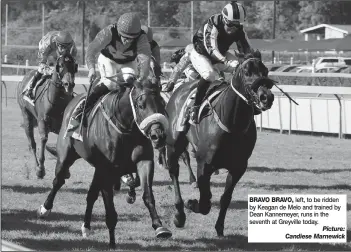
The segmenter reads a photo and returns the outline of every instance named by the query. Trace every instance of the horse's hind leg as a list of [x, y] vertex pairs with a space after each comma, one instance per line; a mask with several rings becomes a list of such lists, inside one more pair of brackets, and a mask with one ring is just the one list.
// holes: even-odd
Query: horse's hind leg
[[143, 190], [143, 200], [145, 205], [148, 209], [152, 220], [152, 226], [156, 232], [156, 237], [161, 238], [168, 238], [172, 236], [172, 234], [167, 228], [163, 227], [160, 219], [157, 213], [155, 206], [155, 200], [152, 189], [152, 185], [154, 174], [154, 164], [153, 159], [149, 160], [142, 160], [137, 163], [137, 168], [139, 176], [140, 176], [141, 186]]
[[89, 232], [91, 228], [90, 223], [91, 225], [91, 220], [92, 212], [94, 204], [98, 198], [101, 187], [100, 186], [99, 179], [97, 175], [97, 172], [95, 171], [92, 182], [89, 189], [86, 200], [87, 204], [84, 218], [84, 222], [81, 228], [83, 237], [87, 237], [88, 233]]
[[48, 138], [48, 129], [47, 122], [44, 121], [44, 119], [42, 119], [38, 121], [38, 128], [40, 136], [41, 143], [40, 147], [39, 160], [39, 165], [37, 168], [37, 177], [39, 178], [43, 178], [45, 175], [45, 168], [44, 164], [45, 160], [45, 148]]
[[[48, 215], [46, 212], [50, 211], [53, 207], [53, 203], [56, 195], [59, 190], [65, 183], [66, 175], [70, 167], [79, 157], [70, 143], [71, 139], [61, 139], [59, 134], [57, 146], [57, 161], [55, 171], [55, 177], [53, 181], [53, 186], [43, 206], [40, 207], [38, 214], [39, 217], [44, 217]], [[62, 143], [63, 140], [63, 145]]]
[[[98, 173], [97, 175], [99, 178], [101, 189], [103, 199], [106, 213], [106, 224], [108, 228], [109, 232], [109, 237], [110, 239], [109, 246], [112, 250], [116, 247], [115, 238], [115, 229], [117, 222], [118, 218], [117, 213], [114, 206], [113, 197], [113, 186], [114, 182], [113, 178], [106, 167], [96, 167], [96, 169], [100, 169], [96, 172]], [[94, 197], [95, 195], [91, 196]]]
[[34, 137], [33, 131], [34, 127], [34, 122], [35, 118], [32, 115], [25, 111], [22, 111], [23, 119], [23, 125], [26, 135], [28, 139], [29, 145], [29, 150], [32, 154], [34, 163], [34, 167], [37, 167], [39, 164], [36, 154], [36, 143]]
[[175, 196], [175, 207], [177, 211], [174, 217], [174, 223], [176, 227], [184, 227], [186, 219], [186, 216], [184, 212], [184, 202], [181, 195], [179, 184], [179, 158], [181, 154], [185, 151], [188, 144], [188, 140], [186, 139], [185, 135], [179, 135], [173, 146], [167, 144], [167, 164], [169, 168], [169, 174], [172, 180], [174, 188]]
[[[223, 195], [221, 196], [220, 203], [220, 209], [218, 217], [215, 226], [216, 231], [218, 236], [222, 236], [224, 235], [223, 230], [224, 232], [224, 223], [227, 211], [228, 208], [232, 198], [232, 194], [236, 184], [237, 184], [240, 179], [244, 173], [246, 169], [247, 168], [244, 169], [240, 167], [240, 169], [236, 170], [237, 174], [236, 173], [234, 177], [229, 171], [226, 179], [226, 183]], [[246, 161], [246, 166], [243, 163], [243, 167], [248, 167], [247, 166], [247, 162]], [[234, 165], [237, 167], [237, 164]], [[238, 171], [243, 171], [241, 172], [237, 172]]]
[[210, 189], [210, 180], [211, 174], [213, 170], [211, 165], [207, 164], [203, 161], [198, 160], [197, 165], [198, 165], [197, 170], [197, 180], [200, 193], [200, 197], [199, 201], [195, 200], [189, 200], [187, 203], [187, 208], [191, 209], [192, 211], [196, 213], [200, 213], [204, 215], [208, 214], [211, 208], [211, 201], [212, 195]]

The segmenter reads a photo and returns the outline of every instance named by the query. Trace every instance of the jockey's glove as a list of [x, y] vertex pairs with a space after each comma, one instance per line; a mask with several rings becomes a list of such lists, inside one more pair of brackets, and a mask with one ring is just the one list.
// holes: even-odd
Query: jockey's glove
[[224, 63], [225, 65], [232, 68], [236, 68], [238, 64], [238, 61], [236, 60], [226, 60]]
[[96, 78], [96, 72], [94, 68], [91, 68], [89, 71], [88, 77], [90, 84], [93, 83], [93, 82]]

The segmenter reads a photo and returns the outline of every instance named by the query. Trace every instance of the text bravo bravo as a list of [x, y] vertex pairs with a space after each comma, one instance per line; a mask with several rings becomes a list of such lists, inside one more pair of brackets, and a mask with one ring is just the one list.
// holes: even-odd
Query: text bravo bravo
[[347, 223], [347, 200], [346, 195], [248, 195], [248, 242], [289, 242], [294, 243], [298, 242], [309, 243], [315, 242], [322, 243], [342, 243], [346, 242]]

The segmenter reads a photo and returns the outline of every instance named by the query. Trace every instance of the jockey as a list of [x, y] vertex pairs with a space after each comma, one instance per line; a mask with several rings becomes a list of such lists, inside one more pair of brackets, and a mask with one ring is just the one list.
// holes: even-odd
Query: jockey
[[28, 89], [26, 94], [29, 98], [34, 99], [33, 94], [33, 90], [36, 84], [41, 78], [45, 74], [52, 74], [52, 70], [47, 64], [48, 57], [54, 53], [56, 53], [56, 57], [70, 53], [75, 59], [77, 55], [77, 50], [74, 42], [69, 32], [65, 31], [50, 31], [40, 40], [39, 45], [38, 60], [39, 58], [39, 67], [31, 81], [29, 85], [29, 89]]
[[188, 80], [194, 80], [198, 78], [199, 76], [198, 72], [195, 70], [191, 63], [190, 58], [190, 54], [193, 49], [193, 44], [190, 44], [185, 47], [185, 49], [181, 49], [175, 52], [171, 57], [171, 62], [175, 62], [176, 66], [174, 67], [169, 80], [164, 90], [165, 92], [169, 92], [173, 91], [176, 82], [179, 78], [182, 73], [184, 72]]
[[208, 87], [215, 79], [218, 71], [230, 72], [234, 71], [238, 63], [235, 56], [228, 52], [230, 46], [235, 42], [240, 53], [248, 53], [252, 51], [247, 35], [243, 28], [243, 24], [246, 18], [246, 13], [242, 4], [233, 1], [225, 6], [221, 13], [212, 15], [200, 28], [193, 37], [194, 50], [191, 51], [190, 56], [191, 62], [198, 73], [200, 74], [201, 78], [198, 84], [194, 105], [191, 110], [191, 118], [194, 123], [198, 123], [197, 119], [198, 115], [199, 107]]
[[156, 78], [157, 78], [158, 82], [160, 81], [160, 78], [162, 74], [161, 67], [160, 47], [157, 42], [153, 39], [153, 33], [152, 28], [144, 25], [140, 28], [146, 33], [151, 49], [152, 58], [155, 60], [150, 60], [150, 67], [154, 73]]
[[[86, 108], [89, 109], [102, 95], [106, 94], [111, 90], [117, 90], [120, 84], [112, 80], [118, 72], [121, 72], [123, 80], [118, 80], [132, 84], [135, 79], [139, 63], [140, 70], [138, 82], [142, 82], [148, 77], [150, 61], [151, 51], [146, 34], [141, 29], [141, 24], [139, 16], [135, 13], [125, 13], [119, 18], [117, 23], [107, 26], [98, 33], [93, 41], [88, 46], [86, 56], [86, 60], [89, 71], [88, 77], [91, 84], [96, 79], [96, 72], [95, 67], [97, 55], [98, 55], [98, 66], [101, 77], [100, 82], [92, 88], [92, 92], [86, 97]], [[77, 120], [83, 110], [84, 104], [82, 102], [72, 117]]]

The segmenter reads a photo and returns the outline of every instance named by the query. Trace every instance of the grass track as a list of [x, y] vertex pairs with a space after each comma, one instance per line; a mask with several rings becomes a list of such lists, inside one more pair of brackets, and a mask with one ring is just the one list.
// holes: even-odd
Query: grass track
[[[212, 177], [213, 206], [209, 215], [203, 216], [187, 212], [187, 221], [184, 229], [176, 229], [173, 223], [173, 194], [167, 172], [156, 167], [154, 190], [158, 212], [162, 220], [173, 232], [173, 237], [169, 240], [156, 240], [148, 212], [141, 199], [141, 191], [137, 189], [137, 199], [134, 205], [128, 205], [125, 200], [125, 189], [114, 197], [115, 206], [120, 218], [116, 228], [117, 250], [251, 250], [291, 250], [315, 250], [319, 251], [332, 250], [351, 251], [351, 140], [341, 140], [334, 138], [326, 138], [294, 135], [290, 136], [264, 132], [258, 134], [258, 140], [253, 155], [249, 161], [249, 168], [237, 185], [226, 217], [224, 238], [217, 238], [214, 227], [218, 213], [220, 196], [223, 191], [226, 173]], [[55, 162], [47, 153], [46, 168], [47, 174], [43, 180], [37, 180], [27, 149], [28, 144], [24, 131], [20, 126], [21, 120], [19, 109], [14, 99], [9, 99], [8, 107], [3, 107], [2, 148], [2, 214], [1, 218], [2, 238], [36, 250], [107, 250], [108, 234], [104, 219], [105, 213], [101, 197], [97, 200], [93, 213], [92, 225], [93, 233], [87, 240], [81, 237], [80, 229], [85, 209], [86, 195], [94, 169], [84, 161], [79, 160], [71, 168], [71, 177], [57, 195], [51, 215], [45, 220], [36, 220], [36, 210], [44, 201], [51, 187], [54, 173]], [[270, 244], [252, 244], [247, 242], [247, 194], [268, 193], [282, 194], [286, 193], [311, 194], [348, 194], [348, 244]], [[181, 188], [184, 200], [198, 197], [198, 192], [193, 190], [188, 183], [186, 170], [182, 169], [180, 174]], [[49, 135], [49, 143], [55, 143], [55, 135]], [[197, 167], [192, 159], [193, 168]], [[38, 135], [36, 130], [36, 139], [38, 142]]]

